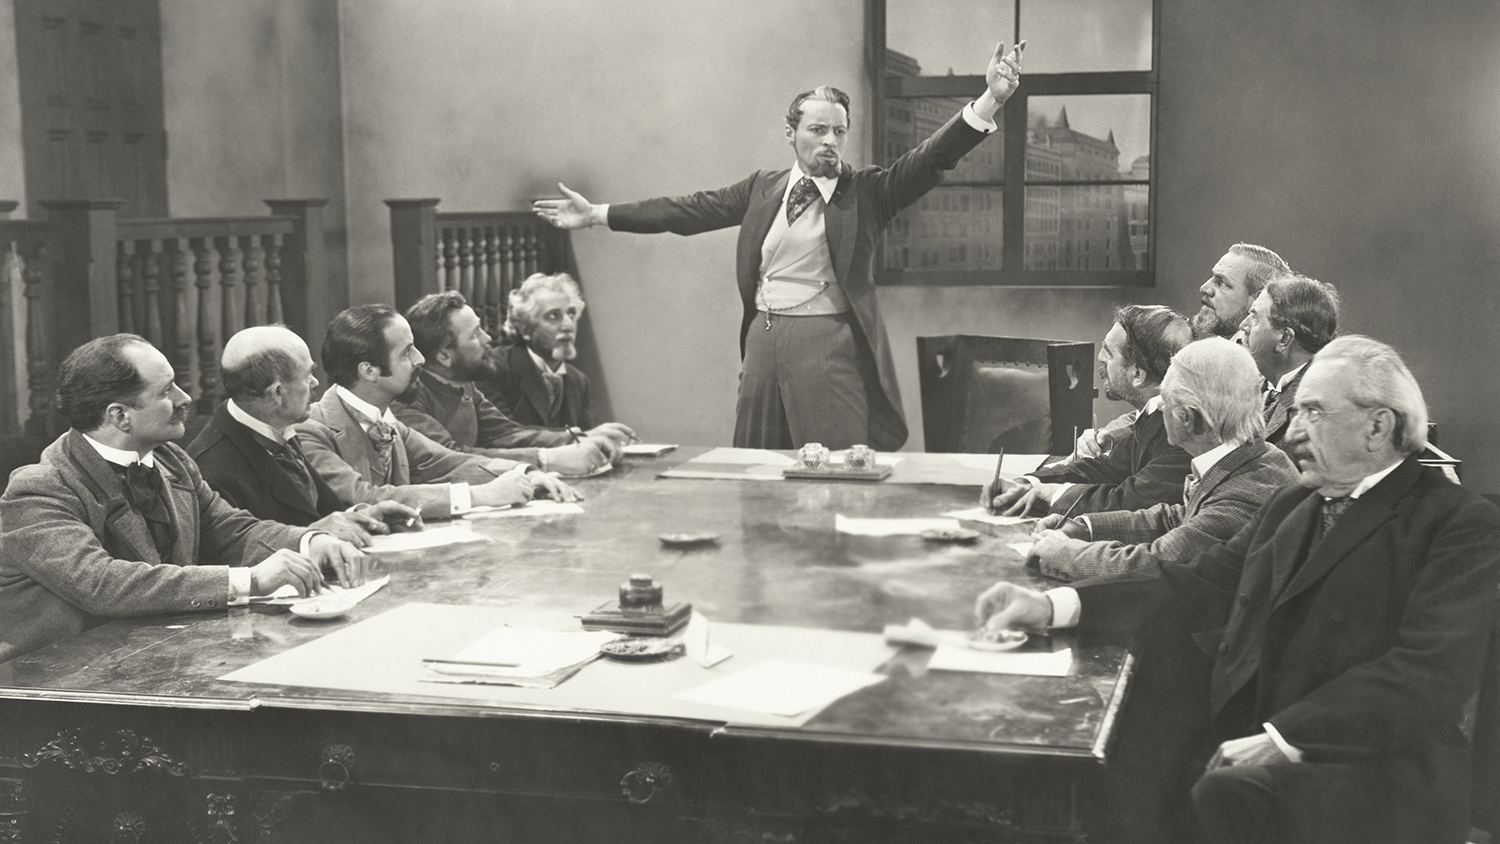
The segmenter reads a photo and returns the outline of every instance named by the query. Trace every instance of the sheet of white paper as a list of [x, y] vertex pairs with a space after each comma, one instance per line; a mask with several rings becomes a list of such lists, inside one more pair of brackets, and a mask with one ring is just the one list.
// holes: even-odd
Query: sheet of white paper
[[523, 507], [497, 507], [487, 506], [475, 507], [464, 514], [464, 519], [479, 519], [570, 514], [581, 514], [585, 512], [581, 506], [575, 503], [563, 503], [545, 499], [528, 501]]
[[905, 625], [884, 625], [884, 638], [887, 644], [898, 645], [915, 645], [925, 647], [935, 647], [945, 643], [960, 646], [966, 646], [969, 634], [965, 631], [937, 630], [918, 618], [913, 618]]
[[269, 605], [287, 606], [306, 601], [321, 601], [333, 598], [355, 605], [388, 584], [391, 576], [388, 574], [377, 579], [368, 581], [361, 586], [347, 589], [335, 583], [326, 584], [324, 592], [306, 597], [299, 597], [294, 587], [289, 584], [284, 585], [267, 596], [250, 599], [256, 603], [265, 603]]
[[397, 533], [381, 536], [374, 536], [365, 550], [369, 553], [384, 553], [413, 550], [463, 543], [489, 540], [464, 523], [454, 523], [437, 527], [428, 527], [423, 531]]
[[965, 646], [939, 644], [928, 664], [929, 670], [941, 670], [1062, 677], [1068, 674], [1072, 664], [1071, 648], [1050, 653], [1005, 651], [1001, 652], [981, 651]]
[[661, 473], [658, 477], [685, 479], [711, 479], [765, 481], [781, 481], [785, 479], [780, 473], [780, 469], [776, 469], [776, 474], [754, 474], [742, 472], [730, 472], [704, 471], [682, 468], [693, 465], [689, 462]]
[[1034, 543], [1029, 540], [1024, 542], [1008, 543], [1007, 546], [1016, 551], [1023, 559], [1031, 557], [1031, 551]]
[[[1002, 459], [1001, 470], [1003, 474], [1013, 477], [1027, 474], [1037, 469], [1048, 456], [1044, 454], [1005, 454]], [[949, 453], [948, 456], [960, 464], [970, 468], [986, 469], [993, 473], [996, 462], [997, 455], [991, 454]]]
[[634, 443], [622, 446], [622, 452], [625, 456], [640, 457], [653, 457], [662, 455], [677, 448], [677, 444]]
[[821, 708], [848, 694], [884, 680], [884, 675], [772, 659], [755, 666], [678, 693], [674, 698], [713, 705], [791, 717], [810, 710]]
[[945, 512], [942, 516], [963, 520], [974, 521], [999, 526], [1012, 526], [1036, 521], [1036, 517], [1028, 517], [997, 515], [993, 515], [981, 507]]
[[961, 528], [957, 520], [946, 518], [916, 518], [904, 519], [850, 518], [836, 513], [835, 526], [836, 532], [850, 535], [871, 536], [916, 535], [925, 530], [953, 530]]
[[604, 643], [620, 638], [619, 634], [608, 631], [554, 631], [501, 627], [485, 635], [463, 650], [451, 655], [435, 654], [427, 658], [455, 672], [475, 669], [474, 673], [480, 673], [488, 667], [509, 669], [504, 673], [516, 676], [533, 676], [548, 673], [593, 658]]
[[711, 624], [701, 613], [693, 612], [688, 625], [683, 635], [683, 639], [687, 656], [705, 668], [709, 668], [733, 655], [729, 649], [711, 641]]
[[760, 449], [746, 449], [723, 447], [717, 447], [687, 462], [690, 464], [696, 462], [701, 463], [790, 466], [797, 464], [796, 460], [788, 456], [772, 451]]

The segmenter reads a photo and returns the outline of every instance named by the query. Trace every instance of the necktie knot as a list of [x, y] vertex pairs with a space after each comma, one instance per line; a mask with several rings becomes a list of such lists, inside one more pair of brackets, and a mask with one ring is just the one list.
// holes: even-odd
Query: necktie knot
[[369, 432], [369, 436], [378, 449], [385, 450], [389, 448], [394, 439], [395, 434], [394, 429], [390, 424], [383, 421], [377, 421], [372, 424]]
[[1184, 480], [1184, 488], [1183, 495], [1184, 503], [1189, 502], [1196, 491], [1202, 479], [1195, 474], [1189, 473]]
[[1322, 527], [1325, 535], [1336, 522], [1354, 502], [1354, 498], [1346, 497], [1338, 498], [1325, 498], [1322, 503], [1321, 514]]
[[789, 226], [808, 208], [818, 193], [816, 185], [810, 177], [804, 175], [793, 187], [787, 202], [787, 220]]
[[163, 562], [169, 561], [174, 540], [170, 513], [166, 505], [161, 477], [156, 468], [139, 462], [117, 467], [125, 479], [125, 496], [128, 503], [146, 522], [154, 543]]

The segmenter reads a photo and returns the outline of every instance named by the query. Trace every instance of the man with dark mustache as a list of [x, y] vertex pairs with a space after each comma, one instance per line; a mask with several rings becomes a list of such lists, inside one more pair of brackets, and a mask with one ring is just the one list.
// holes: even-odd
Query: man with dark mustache
[[71, 428], [45, 449], [39, 463], [15, 471], [0, 504], [0, 662], [119, 617], [223, 608], [232, 600], [268, 594], [288, 584], [304, 595], [321, 590], [326, 568], [344, 585], [360, 585], [366, 578], [367, 557], [354, 546], [327, 533], [260, 520], [228, 504], [204, 482], [194, 461], [172, 441], [182, 436], [191, 398], [173, 382], [174, 370], [165, 356], [139, 335], [119, 334], [92, 340], [70, 353], [58, 369], [56, 408]]

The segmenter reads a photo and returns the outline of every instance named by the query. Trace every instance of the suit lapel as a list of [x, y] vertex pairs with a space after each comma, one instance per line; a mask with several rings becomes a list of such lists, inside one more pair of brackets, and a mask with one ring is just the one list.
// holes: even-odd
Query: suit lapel
[[825, 208], [825, 238], [829, 248], [836, 280], [842, 285], [851, 277], [849, 272], [857, 236], [856, 227], [849, 224], [857, 220], [854, 197], [848, 189], [851, 179], [850, 167], [845, 163], [836, 188]]
[[[269, 489], [273, 499], [295, 510], [309, 515], [314, 519], [318, 518], [317, 502], [308, 500], [304, 490], [292, 481], [288, 474], [255, 438], [251, 431], [227, 412], [227, 404], [221, 404], [215, 415], [215, 422], [225, 437], [238, 450], [262, 485]], [[317, 472], [309, 468], [316, 484]]]
[[181, 566], [193, 565], [197, 555], [196, 530], [188, 530], [189, 525], [196, 525], [196, 513], [197, 501], [195, 492], [190, 485], [190, 480], [157, 451], [155, 462], [162, 477], [167, 494], [167, 506], [173, 529], [172, 562]]
[[1260, 457], [1265, 451], [1267, 447], [1263, 441], [1256, 440], [1239, 446], [1219, 460], [1201, 479], [1194, 493], [1191, 501], [1186, 502], [1188, 517], [1196, 514], [1202, 503], [1217, 486], [1245, 464]]
[[1311, 540], [1314, 528], [1319, 518], [1320, 497], [1308, 490], [1304, 490], [1304, 498], [1283, 518], [1282, 527], [1276, 531], [1272, 539], [1272, 579], [1270, 594], [1275, 601], [1282, 596], [1298, 562], [1306, 556], [1308, 544]]
[[741, 293], [748, 309], [753, 307], [754, 292], [760, 275], [762, 247], [777, 214], [782, 209], [782, 198], [789, 180], [790, 169], [767, 179], [761, 180], [760, 193], [749, 202], [741, 227], [745, 236], [741, 238], [740, 271], [739, 276], [742, 286]]
[[342, 401], [331, 387], [321, 401], [325, 407], [325, 423], [334, 430], [339, 456], [364, 478], [367, 482], [374, 483], [373, 468], [377, 454], [372, 443], [352, 412]]
[[526, 399], [532, 406], [536, 414], [536, 418], [546, 421], [550, 420], [550, 410], [547, 392], [541, 375], [526, 346], [519, 341], [510, 350], [510, 367], [513, 372], [519, 373], [519, 385]]
[[69, 430], [66, 445], [68, 456], [78, 471], [80, 476], [104, 509], [104, 531], [111, 541], [106, 545], [113, 556], [123, 559], [135, 559], [155, 564], [161, 562], [159, 555], [144, 518], [133, 510], [124, 496], [124, 481], [94, 448], [84, 441], [82, 435], [75, 430]]

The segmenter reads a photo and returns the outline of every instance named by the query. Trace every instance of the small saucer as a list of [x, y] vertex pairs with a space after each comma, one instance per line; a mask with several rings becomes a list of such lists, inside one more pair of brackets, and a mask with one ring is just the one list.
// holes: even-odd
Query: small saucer
[[937, 542], [968, 543], [977, 540], [981, 534], [976, 531], [965, 528], [930, 528], [920, 532], [920, 536], [925, 540]]
[[629, 638], [606, 643], [600, 647], [601, 653], [607, 658], [620, 661], [633, 662], [664, 661], [677, 658], [685, 653], [685, 645], [680, 641], [661, 638]]
[[304, 618], [319, 620], [332, 619], [346, 615], [356, 604], [336, 598], [305, 601], [293, 604], [289, 608], [291, 613]]
[[561, 475], [562, 479], [572, 480], [590, 478], [600, 476], [608, 473], [616, 467], [609, 462], [604, 465], [584, 474], [576, 475]]
[[996, 652], [1012, 650], [1024, 644], [1029, 638], [1028, 634], [1022, 631], [1006, 630], [996, 631], [975, 631], [966, 642], [968, 647], [975, 650]]
[[684, 547], [710, 543], [716, 541], [721, 537], [718, 533], [703, 531], [686, 531], [660, 534], [658, 538], [665, 546]]

